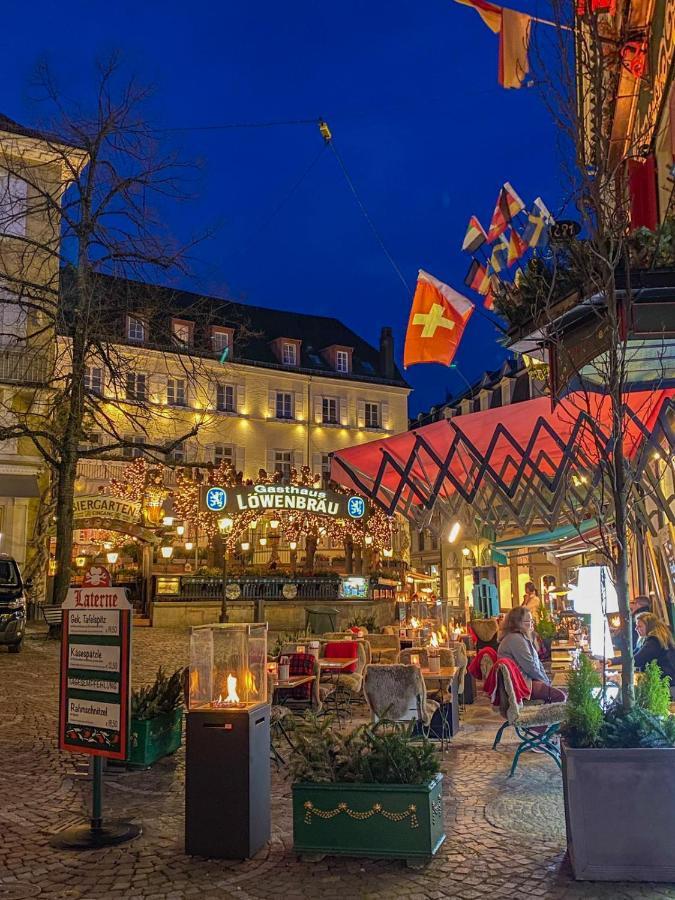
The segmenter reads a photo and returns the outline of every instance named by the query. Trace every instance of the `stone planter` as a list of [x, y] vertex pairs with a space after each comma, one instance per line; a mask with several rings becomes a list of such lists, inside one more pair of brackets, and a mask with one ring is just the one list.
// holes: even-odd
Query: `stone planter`
[[181, 746], [183, 708], [147, 720], [131, 718], [128, 764], [136, 766], [149, 767], [164, 756], [172, 754]]
[[653, 749], [574, 749], [562, 745], [563, 782], [568, 851], [576, 880], [675, 882], [675, 748]]
[[430, 783], [423, 785], [329, 784], [297, 783], [293, 785], [293, 820], [294, 850], [306, 855], [330, 855], [341, 854], [353, 856], [402, 858], [412, 863], [432, 858], [445, 839], [443, 816], [442, 777], [440, 773]]

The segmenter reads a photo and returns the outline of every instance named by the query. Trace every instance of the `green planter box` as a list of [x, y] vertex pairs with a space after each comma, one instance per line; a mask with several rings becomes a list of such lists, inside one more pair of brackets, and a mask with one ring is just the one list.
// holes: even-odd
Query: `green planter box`
[[182, 738], [182, 722], [183, 712], [182, 708], [147, 720], [131, 718], [128, 764], [148, 767], [164, 756], [172, 754], [180, 747]]
[[440, 773], [427, 785], [335, 784], [297, 783], [293, 785], [293, 820], [294, 850], [307, 855], [321, 854], [401, 858], [412, 861], [432, 858], [445, 839], [443, 816], [442, 777]]

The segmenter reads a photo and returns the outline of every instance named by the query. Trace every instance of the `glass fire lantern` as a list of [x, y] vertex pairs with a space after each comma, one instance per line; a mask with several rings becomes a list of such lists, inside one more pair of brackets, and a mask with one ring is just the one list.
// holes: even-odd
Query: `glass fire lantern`
[[246, 710], [267, 702], [267, 680], [266, 673], [267, 651], [267, 623], [256, 623], [228, 624], [193, 626], [191, 635], [190, 654], [189, 710], [221, 709]]

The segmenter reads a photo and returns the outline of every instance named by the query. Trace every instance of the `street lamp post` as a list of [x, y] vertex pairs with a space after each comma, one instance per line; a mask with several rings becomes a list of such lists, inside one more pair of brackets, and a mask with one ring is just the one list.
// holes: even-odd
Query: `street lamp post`
[[233, 524], [233, 520], [228, 517], [223, 517], [218, 522], [219, 529], [221, 536], [223, 556], [222, 554], [222, 585], [221, 610], [219, 618], [219, 622], [223, 624], [228, 622], [227, 601], [227, 534], [232, 530]]

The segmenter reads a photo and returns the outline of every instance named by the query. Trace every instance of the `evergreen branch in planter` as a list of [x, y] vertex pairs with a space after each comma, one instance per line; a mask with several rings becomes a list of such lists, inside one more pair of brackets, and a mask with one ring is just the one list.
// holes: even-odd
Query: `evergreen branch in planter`
[[308, 714], [303, 718], [294, 720], [292, 725], [296, 749], [289, 762], [292, 776], [294, 782], [317, 783], [407, 784], [416, 785], [428, 784], [436, 775], [440, 769], [437, 751], [429, 740], [413, 736], [414, 723], [406, 724], [381, 719], [377, 724], [367, 723], [343, 734], [335, 725], [335, 719]]
[[131, 717], [141, 720], [151, 719], [164, 714], [170, 713], [182, 707], [183, 703], [183, 688], [184, 668], [179, 668], [172, 675], [167, 676], [161, 666], [153, 683], [133, 690], [131, 696]]

